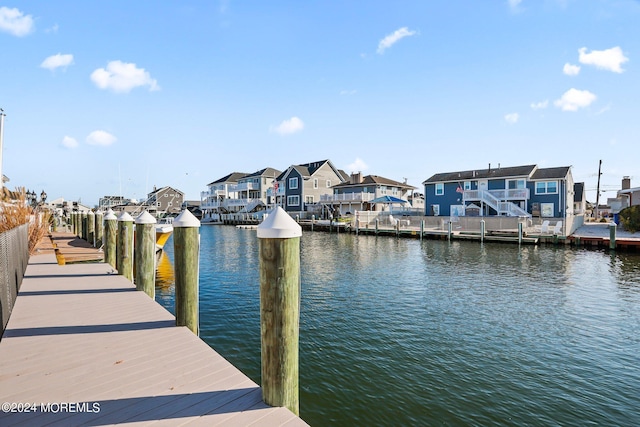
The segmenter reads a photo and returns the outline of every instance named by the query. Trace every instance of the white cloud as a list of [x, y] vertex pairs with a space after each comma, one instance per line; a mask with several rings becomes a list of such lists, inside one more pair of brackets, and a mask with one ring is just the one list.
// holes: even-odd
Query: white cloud
[[302, 120], [295, 116], [291, 118], [282, 122], [277, 126], [272, 126], [269, 131], [275, 132], [281, 135], [286, 135], [295, 133], [303, 130], [304, 124]]
[[518, 9], [518, 7], [522, 1], [523, 0], [508, 0], [508, 4], [511, 11], [516, 12]]
[[597, 66], [595, 67], [617, 73], [625, 72], [621, 67], [621, 65], [629, 60], [623, 53], [620, 47], [615, 47], [600, 51], [593, 50], [589, 53], [587, 53], [587, 47], [579, 48], [579, 62], [584, 64]]
[[566, 62], [563, 68], [563, 72], [565, 75], [572, 76], [578, 75], [580, 71], [581, 67], [577, 65], [573, 65]]
[[380, 41], [377, 50], [377, 54], [383, 54], [386, 49], [391, 47], [394, 44], [403, 38], [408, 36], [412, 36], [418, 33], [415, 31], [410, 31], [407, 27], [403, 27], [388, 35]]
[[355, 161], [347, 166], [347, 170], [351, 173], [360, 172], [365, 170], [368, 169], [368, 165], [361, 159], [356, 157]]
[[505, 121], [506, 121], [511, 124], [514, 124], [518, 122], [519, 118], [519, 114], [517, 113], [509, 113], [504, 116]]
[[68, 136], [65, 136], [63, 139], [61, 144], [65, 147], [68, 148], [74, 148], [78, 147], [78, 143], [76, 139]]
[[31, 15], [26, 15], [17, 8], [10, 9], [6, 7], [0, 7], [0, 30], [11, 34], [18, 37], [27, 35], [35, 29], [34, 21]]
[[59, 53], [58, 54], [47, 57], [40, 65], [41, 68], [46, 68], [53, 71], [57, 68], [62, 67], [66, 68], [68, 66], [73, 63], [73, 54], [65, 54], [63, 55]]
[[341, 90], [340, 93], [341, 96], [348, 96], [356, 94], [356, 90]]
[[105, 131], [101, 130], [97, 130], [92, 132], [87, 136], [86, 140], [87, 144], [92, 145], [107, 146], [111, 145], [117, 141], [117, 138], [111, 134]]
[[150, 74], [142, 68], [137, 68], [135, 63], [126, 63], [116, 60], [108, 63], [106, 69], [102, 68], [96, 69], [91, 75], [91, 79], [99, 89], [108, 89], [118, 93], [127, 93], [136, 87], [143, 86], [148, 86], [150, 91], [160, 90], [156, 80], [151, 78]]
[[548, 100], [544, 100], [536, 103], [531, 103], [530, 105], [533, 110], [546, 109], [548, 106]]
[[576, 111], [580, 108], [584, 108], [588, 106], [596, 100], [596, 95], [586, 90], [579, 90], [572, 88], [564, 93], [560, 99], [554, 101], [554, 105], [560, 108], [564, 111]]

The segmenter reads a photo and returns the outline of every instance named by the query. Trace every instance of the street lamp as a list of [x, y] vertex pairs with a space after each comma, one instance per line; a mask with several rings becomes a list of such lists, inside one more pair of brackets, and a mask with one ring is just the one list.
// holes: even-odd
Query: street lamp
[[44, 204], [46, 200], [47, 196], [46, 192], [43, 189], [40, 195], [41, 199], [41, 203]]

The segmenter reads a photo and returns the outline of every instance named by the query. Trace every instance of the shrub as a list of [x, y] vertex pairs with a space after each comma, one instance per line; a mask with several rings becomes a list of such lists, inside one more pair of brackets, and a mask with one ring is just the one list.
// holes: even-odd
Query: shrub
[[29, 206], [26, 201], [24, 189], [18, 189], [14, 192], [10, 192], [5, 190], [0, 201], [0, 233], [4, 232], [27, 223], [29, 224], [28, 237], [28, 242], [29, 254], [33, 254], [38, 244], [48, 231], [51, 215], [49, 211]]
[[640, 230], [640, 206], [636, 205], [623, 209], [619, 214], [622, 226], [624, 230], [631, 232], [635, 232]]

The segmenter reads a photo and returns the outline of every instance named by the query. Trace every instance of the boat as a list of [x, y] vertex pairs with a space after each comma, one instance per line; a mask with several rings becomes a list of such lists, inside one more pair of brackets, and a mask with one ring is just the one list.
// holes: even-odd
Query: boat
[[155, 228], [156, 234], [156, 252], [160, 252], [171, 235], [173, 231], [173, 227], [172, 223], [173, 219], [172, 217], [166, 217], [164, 218], [160, 218], [156, 224]]

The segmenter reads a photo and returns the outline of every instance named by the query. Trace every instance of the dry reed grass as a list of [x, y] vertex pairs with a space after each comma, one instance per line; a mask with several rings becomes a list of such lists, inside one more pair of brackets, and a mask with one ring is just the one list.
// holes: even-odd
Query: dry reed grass
[[25, 192], [25, 188], [19, 188], [12, 192], [8, 191], [4, 191], [0, 203], [0, 234], [27, 223], [29, 224], [28, 237], [28, 242], [29, 254], [34, 254], [37, 245], [43, 237], [48, 233], [51, 214], [48, 210], [30, 207], [26, 201]]

